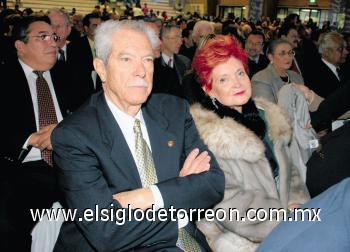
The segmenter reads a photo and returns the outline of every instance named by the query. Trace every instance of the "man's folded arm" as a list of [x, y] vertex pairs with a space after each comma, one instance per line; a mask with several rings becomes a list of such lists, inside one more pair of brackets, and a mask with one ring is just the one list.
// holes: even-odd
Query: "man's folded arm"
[[184, 130], [184, 150], [186, 157], [196, 148], [198, 148], [200, 153], [207, 151], [211, 157], [210, 162], [210, 167], [209, 171], [182, 177], [178, 177], [157, 183], [157, 185], [163, 197], [165, 209], [171, 206], [175, 208], [189, 209], [190, 208], [208, 208], [213, 206], [222, 200], [224, 193], [225, 180], [224, 175], [217, 162], [215, 157], [203, 142], [199, 135], [192, 117], [189, 111], [189, 106], [187, 102], [183, 102], [185, 113], [184, 121], [185, 125]]
[[[166, 222], [158, 219], [151, 221], [144, 220], [140, 221], [128, 221], [129, 217], [128, 210], [124, 208], [125, 212], [121, 212], [123, 209], [119, 202], [113, 199], [113, 192], [111, 192], [100, 168], [97, 157], [83, 144], [82, 138], [77, 136], [70, 130], [60, 127], [54, 130], [52, 137], [54, 152], [54, 160], [60, 169], [60, 185], [63, 190], [67, 204], [70, 209], [77, 209], [76, 223], [82, 231], [84, 235], [95, 248], [99, 251], [104, 251], [105, 249], [122, 251], [137, 247], [159, 242], [171, 242], [176, 243], [177, 235], [177, 222], [171, 220], [169, 215]], [[84, 210], [91, 209], [94, 217], [96, 215], [96, 205], [98, 205], [99, 210], [104, 209], [114, 212], [114, 221], [106, 220], [108, 221], [95, 220], [89, 221], [83, 218]], [[124, 225], [117, 225], [116, 222], [120, 223], [125, 219]], [[120, 211], [118, 215], [115, 214], [116, 211]], [[115, 219], [117, 215], [120, 219]], [[156, 242], [153, 237], [157, 237]], [[80, 222], [79, 217], [82, 218]]]

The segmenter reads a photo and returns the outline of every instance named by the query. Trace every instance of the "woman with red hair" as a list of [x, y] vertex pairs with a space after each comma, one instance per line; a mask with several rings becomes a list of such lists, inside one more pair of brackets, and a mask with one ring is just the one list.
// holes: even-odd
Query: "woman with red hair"
[[[298, 207], [310, 198], [305, 185], [301, 179], [297, 168], [292, 165], [288, 145], [291, 138], [291, 127], [286, 116], [278, 106], [262, 99], [251, 100], [252, 90], [250, 81], [248, 76], [247, 57], [237, 40], [229, 36], [218, 35], [208, 40], [204, 46], [196, 52], [193, 62], [193, 67], [199, 78], [200, 84], [206, 95], [201, 99], [200, 104], [192, 105], [191, 112], [199, 132], [202, 138], [216, 157], [225, 174], [225, 195], [223, 201], [214, 207], [217, 209], [224, 209], [228, 217], [233, 207], [239, 211], [239, 218], [248, 219], [247, 212], [250, 208], [256, 209], [261, 208], [266, 210], [270, 208], [284, 209], [288, 211]], [[198, 224], [207, 237], [211, 246], [214, 251], [253, 251], [278, 223], [277, 217], [282, 217], [276, 214], [268, 217], [272, 220], [260, 221], [240, 221], [227, 219], [213, 222], [202, 220]], [[233, 218], [238, 217], [234, 211]]]

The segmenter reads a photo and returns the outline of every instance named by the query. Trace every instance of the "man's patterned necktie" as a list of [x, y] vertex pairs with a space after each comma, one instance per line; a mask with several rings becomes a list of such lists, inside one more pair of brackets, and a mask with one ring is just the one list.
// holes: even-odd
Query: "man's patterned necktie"
[[58, 50], [59, 54], [58, 61], [60, 61], [64, 62], [65, 60], [65, 54], [63, 49], [59, 48]]
[[173, 61], [171, 57], [168, 62], [168, 66], [171, 68], [173, 68]]
[[[36, 85], [38, 105], [39, 115], [39, 129], [40, 129], [51, 124], [57, 124], [57, 118], [55, 109], [51, 93], [48, 84], [43, 76], [43, 72], [39, 71], [33, 71], [37, 76]], [[43, 160], [52, 166], [52, 151], [45, 149], [41, 152]]]
[[[148, 187], [158, 182], [157, 176], [151, 152], [146, 142], [143, 137], [140, 124], [140, 120], [136, 119], [135, 120], [134, 128], [133, 128], [135, 135], [135, 149], [137, 162], [137, 166], [140, 176], [143, 187]], [[179, 231], [178, 241], [176, 245], [182, 249], [187, 252], [201, 252], [200, 248], [198, 244], [192, 236], [182, 227]]]

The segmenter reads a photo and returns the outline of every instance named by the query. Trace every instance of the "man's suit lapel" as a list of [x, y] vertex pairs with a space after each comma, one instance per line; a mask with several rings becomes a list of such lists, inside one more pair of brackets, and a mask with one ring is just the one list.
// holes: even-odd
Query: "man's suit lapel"
[[29, 123], [28, 124], [28, 135], [31, 133], [36, 131], [36, 126], [33, 102], [31, 98], [31, 94], [30, 92], [29, 85], [24, 72], [18, 60], [16, 60], [13, 70], [14, 75], [8, 75], [11, 76], [11, 80], [8, 81], [13, 83], [5, 83], [5, 85], [18, 85], [20, 89], [16, 90], [18, 95], [18, 100], [20, 103], [19, 107], [21, 112], [22, 121], [27, 122], [31, 122]]
[[122, 173], [124, 177], [128, 178], [132, 185], [137, 185], [137, 187], [142, 187], [141, 181], [138, 172], [136, 165], [133, 158], [126, 141], [119, 126], [114, 117], [107, 104], [103, 92], [99, 92], [101, 93], [97, 97], [97, 102], [96, 106], [98, 111], [99, 120], [101, 125], [102, 133], [102, 141], [111, 149], [110, 154], [111, 158], [115, 164], [118, 169], [118, 172]]
[[178, 175], [178, 169], [172, 169], [174, 166], [174, 160], [176, 160], [175, 146], [178, 142], [175, 135], [168, 131], [168, 122], [164, 116], [151, 106], [144, 106], [142, 109], [142, 113], [145, 121], [151, 145], [153, 159], [155, 164], [158, 180], [159, 181], [163, 181], [168, 179], [174, 175]]
[[160, 64], [161, 66], [166, 67], [167, 65], [167, 64], [164, 60], [162, 56], [162, 54], [159, 58]]
[[[331, 80], [333, 81], [329, 84], [333, 85], [331, 84], [335, 85], [335, 83], [339, 84], [340, 81], [339, 81], [337, 77], [329, 67], [321, 60], [321, 65], [322, 63], [323, 70], [326, 74], [328, 73], [329, 78], [328, 78], [331, 82]], [[338, 85], [337, 86], [338, 88]]]

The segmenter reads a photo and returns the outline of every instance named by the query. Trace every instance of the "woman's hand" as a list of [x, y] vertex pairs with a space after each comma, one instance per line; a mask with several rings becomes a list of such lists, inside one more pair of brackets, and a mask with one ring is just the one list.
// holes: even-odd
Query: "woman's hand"
[[303, 84], [301, 84], [293, 83], [293, 86], [302, 92], [303, 92], [305, 98], [308, 102], [310, 105], [314, 99], [315, 93], [306, 86]]

